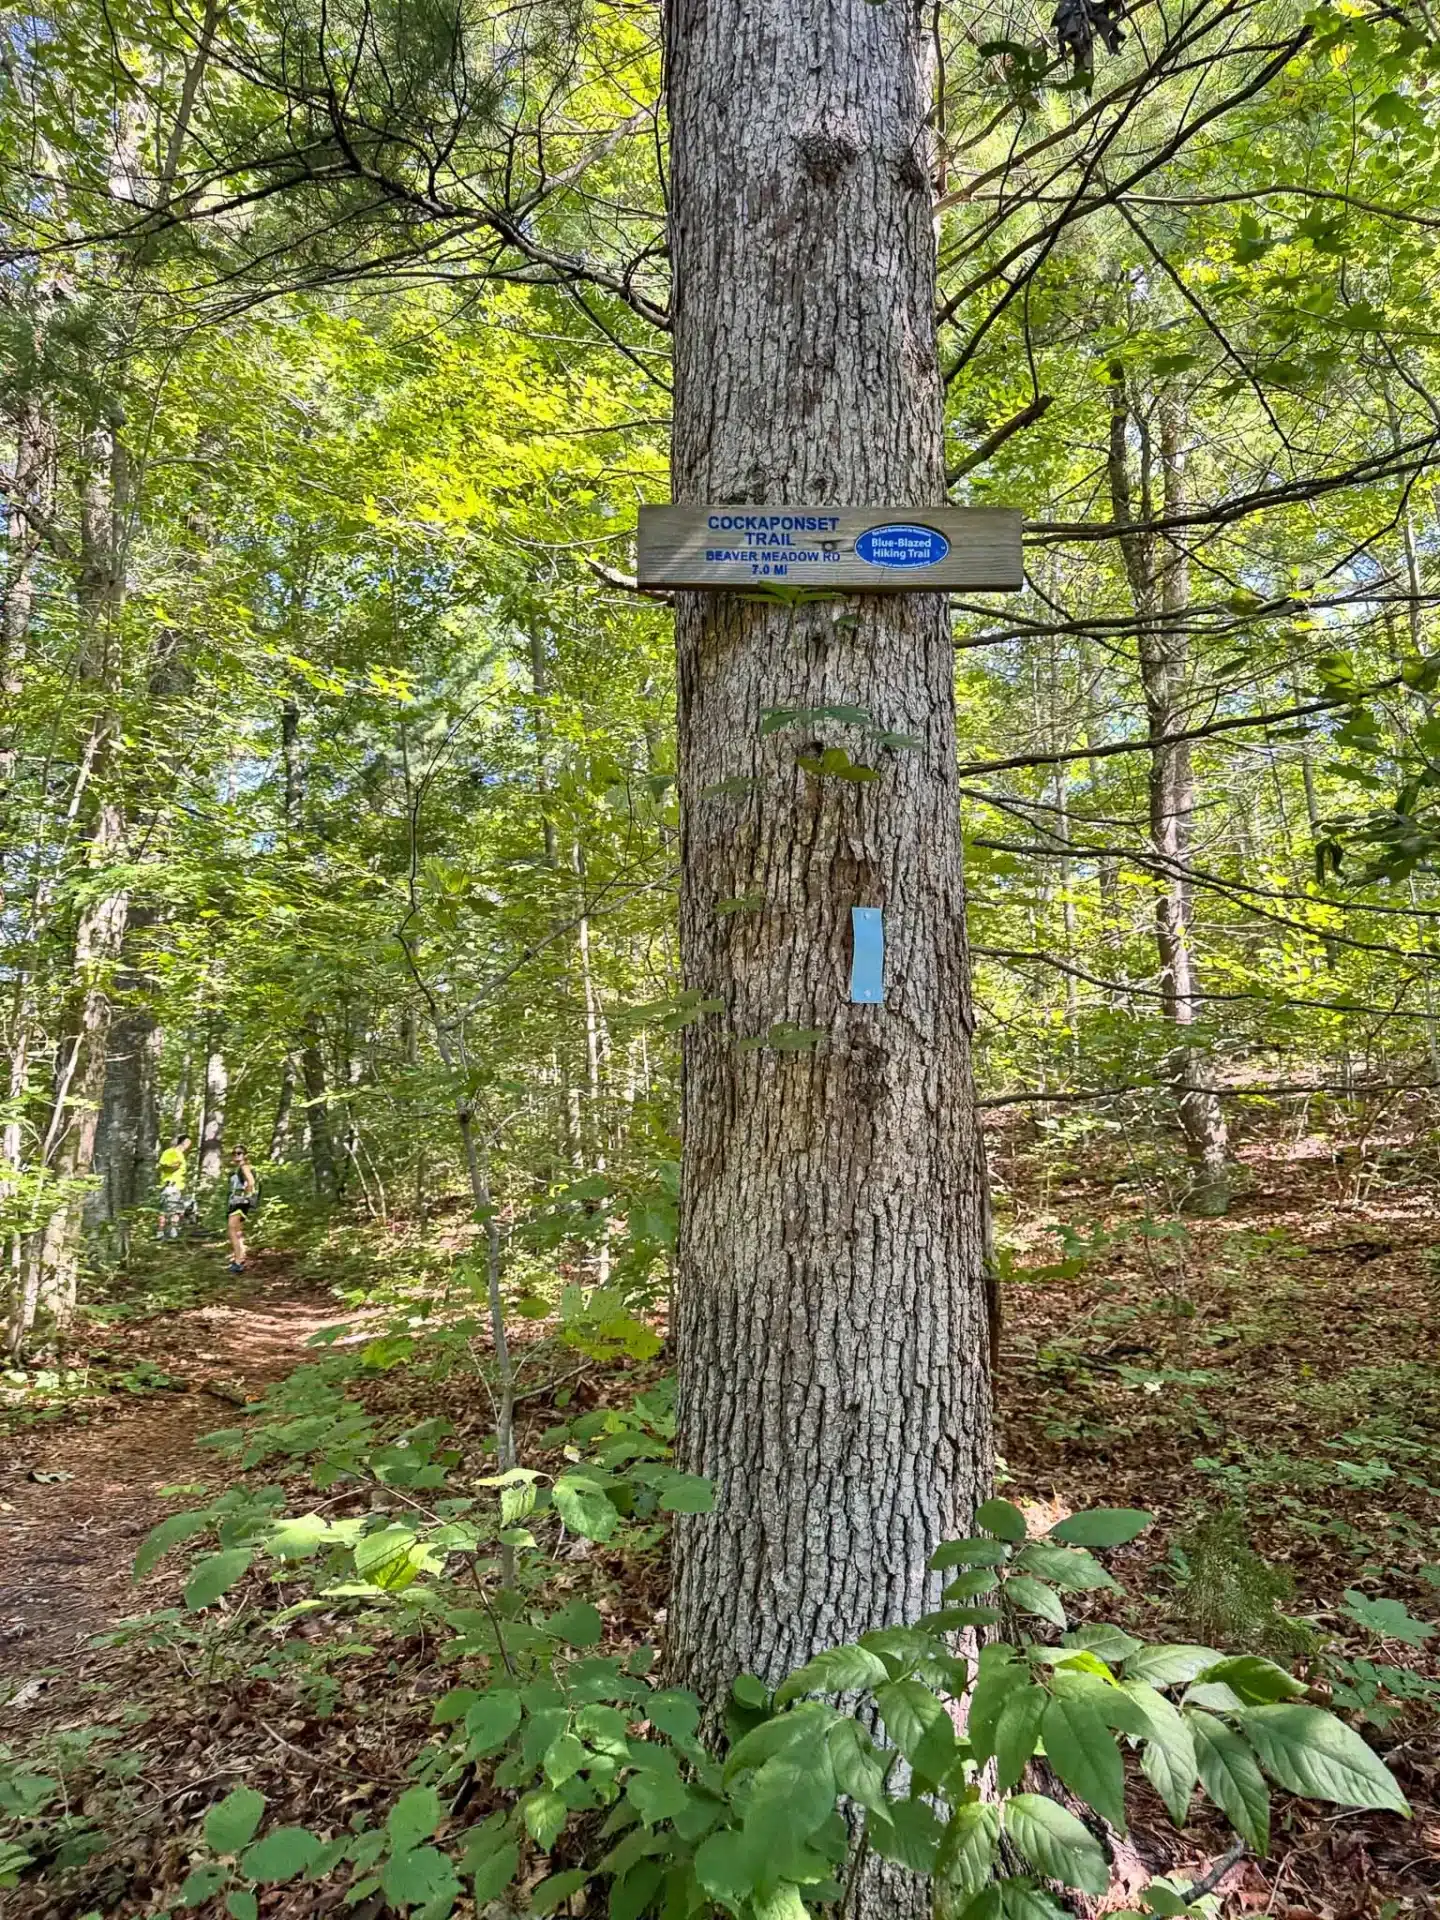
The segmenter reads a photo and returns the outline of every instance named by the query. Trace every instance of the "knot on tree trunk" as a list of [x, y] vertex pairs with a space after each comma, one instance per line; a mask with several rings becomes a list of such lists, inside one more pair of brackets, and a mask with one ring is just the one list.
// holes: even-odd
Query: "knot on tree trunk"
[[832, 124], [809, 128], [796, 137], [795, 145], [808, 172], [816, 182], [829, 183], [835, 181], [861, 156], [861, 146], [854, 136]]

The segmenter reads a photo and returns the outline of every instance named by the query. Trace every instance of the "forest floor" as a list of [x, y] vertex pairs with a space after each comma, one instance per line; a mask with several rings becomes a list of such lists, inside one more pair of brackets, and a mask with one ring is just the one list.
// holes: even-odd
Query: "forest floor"
[[[222, 1276], [206, 1304], [159, 1311], [142, 1322], [90, 1328], [78, 1361], [86, 1383], [58, 1405], [59, 1423], [18, 1428], [9, 1435], [0, 1475], [0, 1678], [23, 1669], [42, 1688], [47, 1664], [67, 1661], [93, 1636], [131, 1610], [130, 1565], [138, 1542], [176, 1504], [162, 1490], [213, 1478], [216, 1460], [196, 1443], [224, 1420], [226, 1408], [242, 1405], [303, 1361], [305, 1340], [337, 1316], [335, 1300], [322, 1292], [300, 1289], [282, 1257], [261, 1253], [245, 1276]], [[198, 1257], [220, 1263], [222, 1256], [209, 1250]]]
[[[1143, 1506], [1158, 1523], [1116, 1562], [1128, 1597], [1108, 1614], [1141, 1633], [1271, 1652], [1333, 1689], [1392, 1767], [1416, 1810], [1413, 1821], [1277, 1801], [1273, 1858], [1239, 1863], [1222, 1881], [1223, 1912], [1302, 1920], [1388, 1920], [1440, 1914], [1440, 1226], [1440, 1183], [1429, 1147], [1369, 1141], [1364, 1156], [1337, 1154], [1327, 1140], [1297, 1138], [1246, 1147], [1244, 1187], [1224, 1221], [1178, 1221], [1147, 1203], [1143, 1184], [1079, 1169], [1040, 1188], [1017, 1153], [997, 1156], [1010, 1261], [1000, 1391], [1003, 1490], [1045, 1523], [1087, 1504]], [[205, 1807], [240, 1780], [263, 1790], [276, 1814], [326, 1830], [400, 1792], [428, 1738], [433, 1701], [454, 1679], [425, 1637], [369, 1623], [337, 1653], [266, 1628], [253, 1596], [201, 1617], [178, 1608], [185, 1556], [172, 1555], [136, 1589], [128, 1565], [155, 1521], [237, 1479], [199, 1437], [306, 1358], [305, 1343], [327, 1326], [355, 1321], [325, 1284], [325, 1257], [266, 1254], [238, 1287], [208, 1278], [220, 1255], [195, 1249], [176, 1256], [182, 1304], [84, 1328], [84, 1388], [13, 1394], [0, 1414], [0, 1889], [7, 1841], [33, 1857], [0, 1903], [7, 1920], [69, 1920], [172, 1912]], [[390, 1363], [350, 1389], [379, 1417], [448, 1416], [464, 1454], [478, 1453], [486, 1419], [469, 1369]], [[602, 1549], [575, 1571], [621, 1638], [663, 1633], [664, 1549], [630, 1560]], [[1138, 1778], [1131, 1797], [1136, 1845], [1152, 1871], [1206, 1868], [1229, 1838], [1202, 1821], [1181, 1840]], [[295, 1884], [266, 1895], [264, 1920], [295, 1920], [339, 1906], [339, 1889]], [[576, 1386], [582, 1404], [620, 1404], [635, 1390], [634, 1367], [595, 1364]], [[301, 1510], [316, 1501], [306, 1474], [269, 1467]], [[555, 1416], [539, 1403], [529, 1438]]]

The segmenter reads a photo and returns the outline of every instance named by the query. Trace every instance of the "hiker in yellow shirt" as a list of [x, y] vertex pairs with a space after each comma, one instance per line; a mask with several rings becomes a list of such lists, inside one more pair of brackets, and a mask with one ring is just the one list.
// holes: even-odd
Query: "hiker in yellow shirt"
[[189, 1134], [182, 1132], [176, 1136], [172, 1145], [160, 1153], [157, 1168], [161, 1189], [161, 1202], [157, 1230], [157, 1239], [176, 1239], [185, 1202], [187, 1154], [191, 1141]]

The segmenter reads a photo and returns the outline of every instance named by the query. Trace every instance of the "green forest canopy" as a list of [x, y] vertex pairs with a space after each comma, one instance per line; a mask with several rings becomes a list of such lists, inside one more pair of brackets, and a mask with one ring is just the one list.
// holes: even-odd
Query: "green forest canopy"
[[[498, 1124], [509, 1199], [525, 1207], [577, 1168], [626, 1193], [674, 1157], [674, 1031], [686, 1009], [676, 972], [671, 910], [678, 828], [665, 605], [629, 591], [637, 504], [667, 497], [666, 287], [656, 18], [644, 8], [205, 10], [80, 5], [13, 14], [5, 31], [1, 482], [6, 529], [4, 1034], [10, 1059], [4, 1232], [34, 1245], [88, 1160], [65, 1081], [86, 994], [102, 993], [130, 1046], [140, 1036], [147, 1090], [139, 1165], [114, 1171], [90, 1216], [135, 1201], [164, 1126], [201, 1102], [205, 1058], [224, 1059], [228, 1125], [265, 1147], [307, 1046], [311, 1115], [392, 1195], [445, 1183], [455, 1074]], [[981, 1095], [1031, 1106], [1037, 1124], [1114, 1129], [1119, 1115], [1166, 1121], [1165, 1088], [1389, 1084], [1434, 1079], [1433, 801], [1440, 723], [1431, 717], [1434, 119], [1426, 91], [1438, 55], [1421, 24], [1349, 5], [1147, 7], [1134, 13], [1125, 50], [1074, 71], [1037, 19], [981, 39], [959, 15], [940, 13], [935, 215], [952, 498], [1025, 511], [1029, 585], [1021, 595], [953, 606]], [[1181, 927], [1195, 977], [1175, 983], [1154, 938], [1168, 910]], [[100, 1110], [102, 1166], [134, 1154]], [[1156, 801], [1184, 757], [1191, 796]], [[461, 1049], [448, 1069], [436, 1054], [434, 1018]]]

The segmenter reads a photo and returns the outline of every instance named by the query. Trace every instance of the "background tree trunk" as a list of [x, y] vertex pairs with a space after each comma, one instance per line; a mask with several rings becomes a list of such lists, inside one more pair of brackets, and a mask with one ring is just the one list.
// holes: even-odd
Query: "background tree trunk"
[[[1209, 1054], [1185, 1033], [1196, 1021], [1198, 998], [1191, 934], [1191, 888], [1186, 877], [1195, 807], [1195, 784], [1189, 743], [1166, 737], [1184, 730], [1188, 645], [1185, 617], [1189, 602], [1189, 558], [1180, 543], [1160, 548], [1154, 534], [1137, 530], [1122, 537], [1121, 544], [1136, 614], [1139, 664], [1151, 741], [1148, 793], [1150, 844], [1163, 864], [1154, 914], [1162, 1013], [1179, 1031], [1168, 1065], [1187, 1153], [1194, 1171], [1193, 1210], [1209, 1214], [1224, 1213], [1227, 1202], [1227, 1131], [1219, 1098], [1212, 1090]], [[1109, 477], [1113, 513], [1118, 524], [1132, 524], [1134, 493], [1128, 440], [1133, 419], [1140, 439], [1140, 511], [1142, 522], [1154, 517], [1154, 445], [1149, 420], [1132, 407], [1124, 368], [1112, 365]], [[1183, 412], [1176, 394], [1166, 389], [1157, 401], [1161, 503], [1166, 516], [1180, 514], [1185, 506]]]
[[329, 1091], [319, 1023], [312, 1016], [302, 1030], [301, 1065], [306, 1097], [306, 1114], [309, 1148], [316, 1193], [323, 1196], [333, 1196], [336, 1190], [336, 1174], [328, 1107]]
[[287, 1051], [283, 1063], [275, 1116], [272, 1125], [267, 1158], [273, 1162], [277, 1162], [288, 1156], [294, 1095], [297, 1077], [297, 1056], [294, 1049]]
[[78, 616], [77, 679], [95, 705], [84, 759], [90, 772], [82, 794], [90, 812], [85, 857], [90, 883], [77, 919], [71, 956], [70, 995], [56, 1047], [53, 1092], [40, 1158], [59, 1184], [58, 1196], [27, 1250], [25, 1278], [11, 1325], [11, 1351], [22, 1353], [38, 1323], [63, 1341], [74, 1310], [83, 1226], [84, 1184], [92, 1170], [99, 1109], [104, 1087], [113, 972], [124, 942], [130, 904], [128, 886], [107, 885], [111, 870], [124, 859], [126, 832], [123, 808], [112, 789], [114, 750], [119, 723], [111, 704], [121, 673], [119, 617], [125, 594], [126, 541], [131, 487], [130, 461], [117, 419], [86, 432], [78, 474], [79, 536], [75, 559], [75, 594]]
[[199, 1166], [199, 1186], [202, 1192], [214, 1187], [222, 1177], [225, 1116], [229, 1077], [223, 1046], [223, 1029], [218, 1018], [212, 1018], [207, 1035]]
[[110, 1018], [104, 1087], [97, 1124], [93, 1166], [99, 1182], [86, 1200], [86, 1226], [112, 1221], [139, 1205], [147, 1193], [155, 1163], [158, 1128], [156, 1097], [156, 1054], [159, 1035], [155, 1012], [146, 997], [147, 983], [137, 950], [140, 938], [152, 928], [157, 916], [154, 907], [132, 903], [127, 922], [125, 947], [114, 985], [119, 1005]]
[[[725, 1004], [686, 1033], [685, 1166], [677, 1289], [680, 1425], [686, 1465], [716, 1480], [715, 1513], [681, 1522], [670, 1641], [676, 1675], [714, 1704], [741, 1669], [774, 1681], [817, 1648], [923, 1612], [938, 1588], [925, 1563], [936, 1542], [964, 1530], [991, 1471], [981, 1180], [969, 1056], [969, 1006], [955, 761], [953, 650], [943, 597], [872, 596], [790, 610], [732, 595], [677, 594], [683, 866], [681, 932], [686, 985]], [[678, 501], [927, 504], [943, 500], [926, 119], [929, 106], [926, 41], [914, 9], [855, 0], [671, 0], [667, 37], [676, 287], [674, 484]], [[887, 945], [884, 1006], [849, 1004], [852, 906], [882, 907]], [[833, 721], [761, 735], [766, 709], [854, 703], [921, 744], [896, 753]], [[882, 769], [874, 783], [816, 779], [795, 764], [818, 741]], [[916, 1909], [908, 1886], [856, 1910], [890, 1919]], [[814, 1047], [755, 1044], [779, 1024], [822, 1032]], [[716, 915], [717, 901], [762, 893], [760, 909]]]

